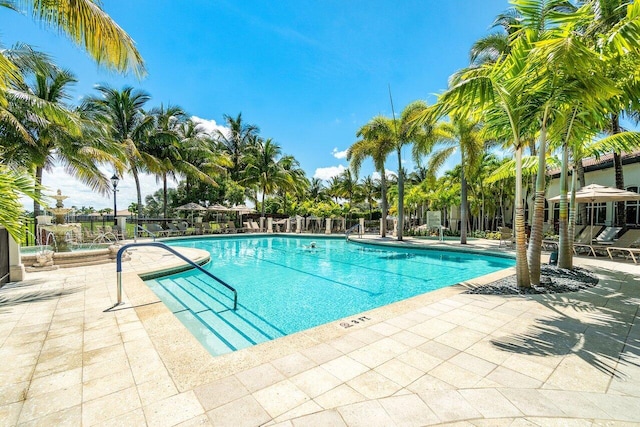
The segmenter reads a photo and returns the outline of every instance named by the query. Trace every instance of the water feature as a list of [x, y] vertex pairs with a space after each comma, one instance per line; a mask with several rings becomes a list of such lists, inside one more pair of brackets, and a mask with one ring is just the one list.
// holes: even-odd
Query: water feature
[[40, 229], [44, 230], [47, 236], [45, 241], [49, 241], [49, 236], [52, 236], [54, 244], [53, 247], [55, 252], [70, 252], [69, 241], [74, 239], [74, 236], [80, 232], [81, 228], [80, 224], [66, 224], [65, 217], [72, 209], [64, 207], [63, 202], [69, 196], [62, 195], [60, 189], [58, 189], [56, 195], [52, 196], [56, 201], [56, 206], [48, 210], [55, 216], [55, 224], [38, 225]]

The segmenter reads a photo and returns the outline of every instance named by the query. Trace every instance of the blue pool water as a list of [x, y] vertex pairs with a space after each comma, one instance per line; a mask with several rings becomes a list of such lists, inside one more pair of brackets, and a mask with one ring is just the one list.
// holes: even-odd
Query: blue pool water
[[[279, 237], [248, 237], [196, 239], [166, 242], [172, 246], [192, 247], [207, 250], [211, 255], [211, 261], [203, 267], [235, 288], [238, 293], [238, 309], [234, 312], [231, 293], [201, 273], [192, 270], [147, 281], [150, 287], [212, 354], [222, 354], [339, 319], [512, 266], [513, 259], [449, 251], [403, 249], [348, 243], [343, 239], [334, 239]], [[316, 248], [310, 247], [313, 240]]]

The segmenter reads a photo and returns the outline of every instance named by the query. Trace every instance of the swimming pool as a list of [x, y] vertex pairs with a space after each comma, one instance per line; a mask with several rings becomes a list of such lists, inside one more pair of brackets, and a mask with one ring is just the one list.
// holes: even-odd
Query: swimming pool
[[192, 247], [209, 251], [212, 261], [203, 267], [238, 290], [238, 309], [234, 312], [230, 293], [199, 272], [192, 270], [146, 281], [148, 285], [213, 355], [222, 354], [349, 316], [515, 265], [514, 259], [459, 252], [415, 249], [405, 249], [348, 243], [343, 239], [291, 237], [290, 236], [188, 239], [165, 242], [172, 246]]

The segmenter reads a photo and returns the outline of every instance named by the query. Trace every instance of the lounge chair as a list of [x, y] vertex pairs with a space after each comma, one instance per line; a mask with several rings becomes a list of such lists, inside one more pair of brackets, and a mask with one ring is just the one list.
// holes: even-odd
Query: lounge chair
[[170, 230], [166, 230], [162, 228], [159, 224], [151, 223], [143, 227], [149, 234], [154, 235], [158, 237], [165, 236], [169, 236], [174, 233]]
[[221, 225], [218, 223], [214, 222], [210, 222], [209, 224], [209, 228], [207, 229], [205, 229], [205, 233], [218, 234], [222, 233]]
[[573, 246], [573, 250], [576, 255], [581, 251], [586, 250], [587, 256], [592, 254], [595, 257], [597, 257], [596, 251], [594, 246], [592, 243], [593, 237], [600, 234], [604, 227], [600, 226], [587, 226], [574, 240]]
[[514, 239], [513, 230], [507, 227], [500, 227], [499, 229], [500, 237], [499, 246], [502, 246], [504, 242], [505, 247], [512, 247], [514, 243]]
[[186, 235], [190, 235], [195, 233], [195, 228], [189, 227], [187, 222], [181, 222], [176, 225], [177, 229], [179, 230], [181, 234]]
[[177, 225], [173, 223], [168, 223], [167, 226], [168, 229], [171, 234], [176, 235], [183, 235], [184, 233], [183, 231], [179, 229]]
[[629, 230], [622, 235], [619, 240], [614, 243], [614, 246], [606, 247], [606, 250], [611, 260], [613, 260], [613, 254], [626, 254], [625, 257], [630, 256], [636, 265], [639, 262], [635, 255], [640, 255], [640, 229], [632, 229], [634, 230]]
[[262, 231], [258, 223], [254, 221], [249, 221], [251, 227], [249, 228], [253, 231], [256, 232], [260, 232]]
[[245, 228], [247, 232], [254, 232], [259, 231], [252, 227], [251, 221], [245, 221], [244, 223], [243, 221], [244, 228]]

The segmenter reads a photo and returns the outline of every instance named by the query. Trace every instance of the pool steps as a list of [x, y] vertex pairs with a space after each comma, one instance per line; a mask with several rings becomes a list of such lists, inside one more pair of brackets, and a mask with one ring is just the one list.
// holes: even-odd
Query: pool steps
[[170, 298], [169, 300], [163, 299], [169, 308], [192, 332], [201, 343], [214, 355], [219, 355], [255, 345], [285, 335], [257, 315], [243, 307], [240, 302], [236, 311], [231, 309], [233, 303], [231, 298], [196, 276], [189, 276], [176, 279], [155, 279], [154, 282], [161, 288], [153, 287]]

